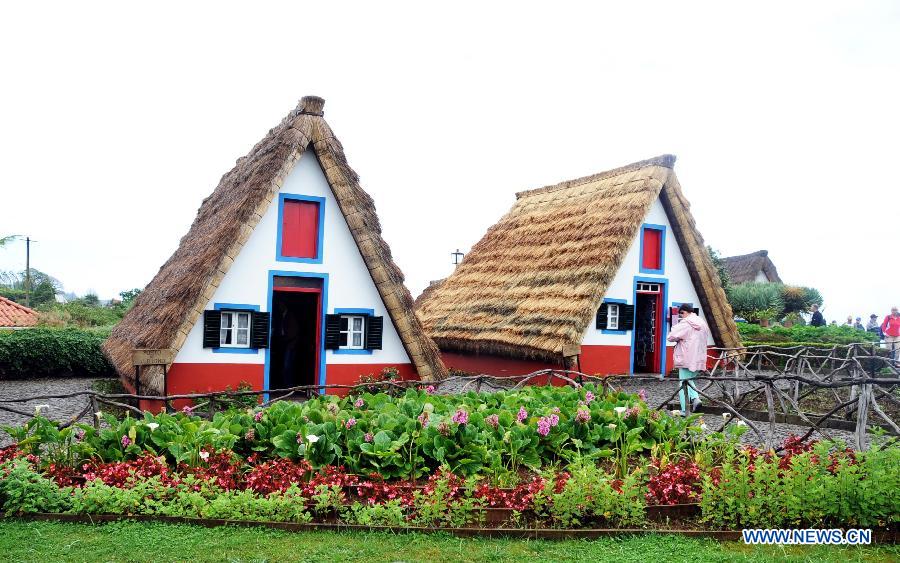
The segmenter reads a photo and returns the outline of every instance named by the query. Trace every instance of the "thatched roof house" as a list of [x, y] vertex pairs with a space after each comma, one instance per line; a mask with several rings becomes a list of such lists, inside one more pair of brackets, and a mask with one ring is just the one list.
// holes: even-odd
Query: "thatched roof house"
[[768, 250], [760, 250], [753, 253], [722, 258], [729, 275], [731, 283], [738, 284], [748, 282], [758, 282], [783, 283], [772, 260], [768, 257]]
[[[305, 329], [307, 319], [318, 340], [308, 351], [322, 361], [314, 381], [334, 383], [333, 373], [341, 373], [345, 379], [384, 366], [407, 362], [411, 372], [426, 380], [443, 377], [445, 370], [433, 341], [425, 335], [413, 309], [412, 298], [383, 238], [372, 198], [361, 188], [357, 174], [349, 167], [342, 146], [323, 117], [324, 99], [309, 95], [225, 174], [211, 195], [204, 200], [193, 223], [174, 254], [165, 262], [103, 347], [125, 382], [134, 385], [133, 349], [172, 349], [177, 352], [167, 388], [158, 374], [141, 383], [142, 390], [156, 392], [203, 388], [214, 372], [219, 386], [234, 385], [252, 369], [253, 385], [269, 385], [270, 370], [281, 364], [270, 359], [269, 335]], [[354, 352], [368, 357], [338, 355], [359, 339], [347, 325], [357, 321], [367, 328]], [[300, 303], [303, 292], [317, 294], [318, 302]], [[281, 306], [288, 312], [270, 319], [268, 312]], [[281, 317], [296, 315], [287, 326], [278, 328]], [[340, 319], [340, 307], [357, 307]], [[282, 383], [303, 383], [284, 374]], [[309, 318], [302, 317], [301, 307], [310, 309]], [[234, 370], [233, 382], [221, 375]]]
[[[716, 345], [739, 346], [739, 339], [729, 305], [673, 169], [675, 157], [665, 155], [598, 174], [516, 194], [516, 204], [480, 239], [448, 279], [421, 297], [417, 311], [429, 335], [436, 341], [448, 365], [456, 368], [449, 359], [475, 354], [559, 364], [566, 358], [578, 358], [584, 371], [622, 371], [639, 369], [634, 350], [645, 338], [648, 354], [665, 346], [664, 331], [654, 319], [667, 318], [671, 307], [679, 302], [694, 302], [707, 320]], [[643, 371], [665, 371], [666, 359], [657, 355], [654, 364], [648, 360]], [[470, 370], [483, 370], [482, 364], [468, 363]], [[642, 310], [649, 324], [641, 329]]]

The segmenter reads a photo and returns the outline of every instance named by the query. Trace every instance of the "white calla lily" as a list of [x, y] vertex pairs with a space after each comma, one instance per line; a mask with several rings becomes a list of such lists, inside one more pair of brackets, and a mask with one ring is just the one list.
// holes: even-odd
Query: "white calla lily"
[[152, 431], [153, 431], [159, 427], [159, 424], [154, 422], [149, 422], [151, 423], [146, 423], [146, 426]]
[[309, 441], [311, 443], [316, 443], [319, 439], [319, 437], [311, 434], [306, 436], [307, 441]]
[[614, 407], [614, 410], [617, 414], [622, 415], [627, 409], [627, 407], [623, 406], [616, 406], [618, 407]]

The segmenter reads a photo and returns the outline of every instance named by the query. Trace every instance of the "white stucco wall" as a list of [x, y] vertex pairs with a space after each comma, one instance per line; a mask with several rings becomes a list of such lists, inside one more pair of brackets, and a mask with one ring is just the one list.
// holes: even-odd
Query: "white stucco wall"
[[[696, 307], [701, 309], [701, 315], [705, 320], [705, 312], [700, 305], [699, 299], [692, 282], [685, 262], [673, 233], [662, 203], [657, 199], [652, 205], [642, 223], [661, 225], [666, 226], [665, 241], [665, 261], [663, 274], [649, 274], [640, 272], [640, 230], [631, 245], [621, 267], [607, 290], [604, 298], [625, 300], [629, 304], [634, 305], [634, 277], [666, 279], [668, 279], [668, 291], [666, 309], [673, 303], [692, 303]], [[624, 335], [612, 334], [603, 334], [592, 320], [586, 330], [582, 341], [583, 345], [631, 346], [632, 333], [628, 330]], [[708, 344], [714, 344], [711, 336]], [[668, 343], [670, 347], [675, 343]]]
[[[215, 303], [233, 303], [259, 305], [261, 311], [268, 311], [268, 275], [270, 270], [323, 273], [328, 273], [327, 313], [333, 313], [336, 308], [359, 308], [374, 309], [374, 315], [384, 317], [383, 349], [360, 355], [334, 354], [332, 350], [326, 351], [326, 364], [404, 364], [410, 361], [363, 260], [316, 157], [310, 150], [303, 155], [284, 183], [281, 193], [325, 198], [323, 244], [323, 260], [321, 264], [301, 263], [276, 260], [276, 247], [278, 232], [278, 196], [274, 199], [205, 309], [213, 309]], [[175, 363], [233, 363], [264, 364], [266, 351], [260, 350], [256, 353], [213, 353], [211, 349], [202, 347], [202, 317], [190, 331], [187, 340], [175, 359]]]
[[756, 282], [760, 282], [765, 283], [769, 281], [765, 273], [761, 270], [759, 272], [758, 271], [754, 280]]

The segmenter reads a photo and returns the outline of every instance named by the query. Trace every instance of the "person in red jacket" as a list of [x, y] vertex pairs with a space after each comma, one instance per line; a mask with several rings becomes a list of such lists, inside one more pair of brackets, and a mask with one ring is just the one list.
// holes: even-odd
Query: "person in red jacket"
[[895, 305], [891, 310], [891, 314], [884, 319], [881, 326], [881, 330], [885, 340], [886, 345], [891, 351], [892, 359], [897, 360], [900, 352], [900, 313]]

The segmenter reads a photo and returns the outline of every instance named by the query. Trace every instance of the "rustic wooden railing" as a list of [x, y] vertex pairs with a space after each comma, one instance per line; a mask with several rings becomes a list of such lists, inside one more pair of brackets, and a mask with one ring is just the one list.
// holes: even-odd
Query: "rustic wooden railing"
[[[671, 402], [692, 385], [703, 401], [702, 413], [728, 413], [717, 431], [738, 420], [743, 421], [767, 447], [776, 447], [776, 423], [787, 423], [807, 427], [803, 440], [815, 434], [830, 440], [833, 436], [827, 430], [844, 430], [854, 433], [854, 448], [867, 449], [867, 433], [876, 425], [889, 434], [900, 435], [900, 361], [891, 358], [891, 351], [867, 343], [820, 348], [803, 346], [790, 348], [759, 346], [740, 348], [710, 348], [707, 371], [699, 372], [693, 380], [679, 382], [667, 399], [650, 407], [659, 410], [672, 408]], [[0, 409], [26, 417], [34, 415], [10, 405], [31, 401], [87, 397], [87, 404], [78, 414], [59, 424], [62, 429], [89, 415], [96, 425], [100, 420], [92, 415], [105, 405], [142, 415], [143, 411], [136, 406], [140, 400], [159, 401], [171, 412], [174, 400], [192, 400], [194, 414], [210, 417], [217, 411], [240, 402], [245, 397], [263, 397], [255, 403], [264, 406], [283, 400], [297, 399], [331, 390], [353, 392], [382, 389], [388, 392], [402, 392], [409, 387], [429, 385], [419, 381], [385, 381], [353, 385], [309, 385], [278, 389], [209, 392], [172, 395], [105, 394], [90, 390], [16, 398], [0, 399]], [[625, 374], [594, 376], [573, 370], [545, 369], [518, 376], [454, 376], [437, 383], [438, 390], [461, 392], [501, 388], [518, 388], [536, 382], [579, 387], [589, 380], [613, 391], [618, 383], [643, 382], [660, 384], [660, 375]], [[801, 407], [801, 403], [810, 398], [818, 398], [818, 413]], [[755, 422], [768, 422], [768, 427], [764, 433]], [[751, 408], [764, 400], [763, 409]], [[686, 412], [680, 414], [691, 415], [690, 402]]]

